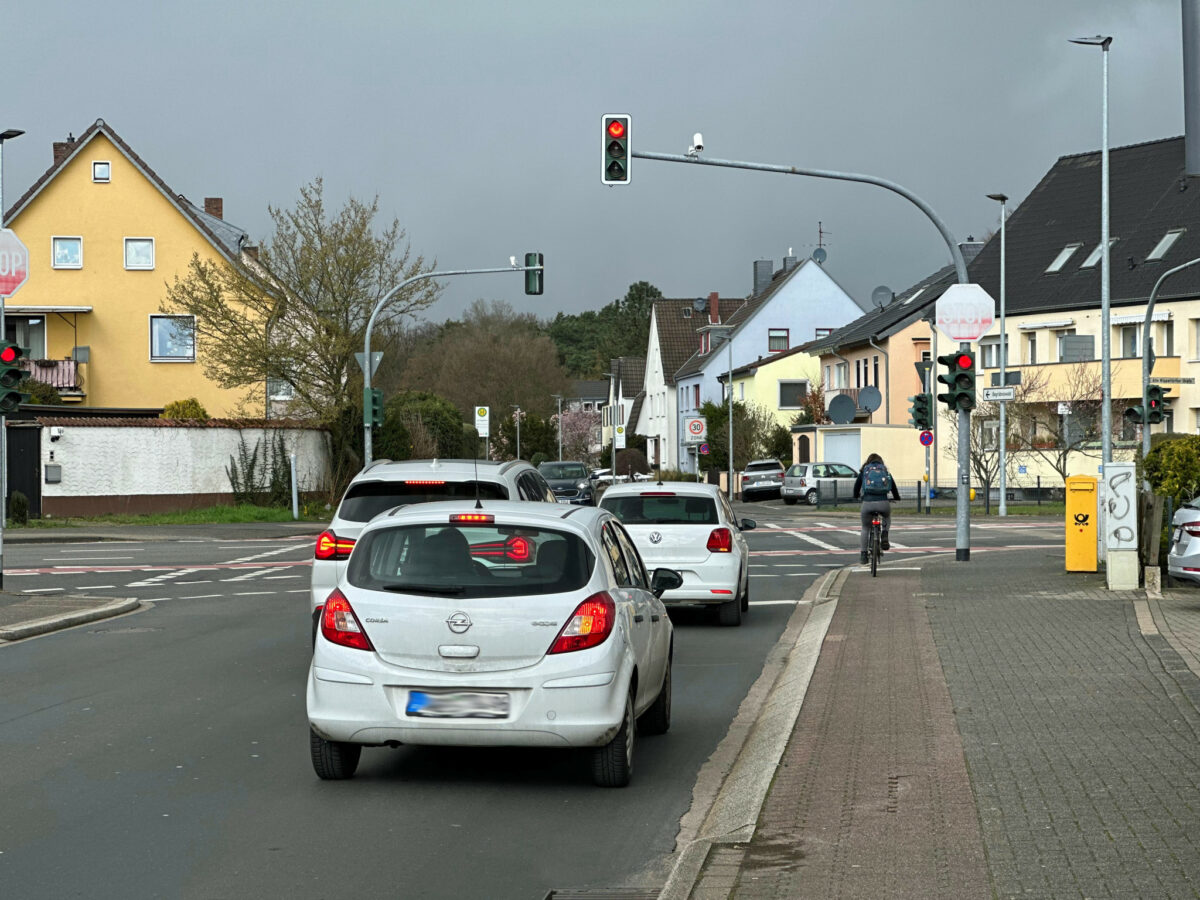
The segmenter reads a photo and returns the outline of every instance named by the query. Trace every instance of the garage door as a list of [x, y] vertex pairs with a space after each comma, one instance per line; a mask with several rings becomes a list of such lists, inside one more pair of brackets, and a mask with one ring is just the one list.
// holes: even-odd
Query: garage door
[[856, 469], [860, 468], [862, 463], [861, 446], [861, 435], [858, 429], [850, 431], [823, 431], [823, 452], [821, 456], [821, 461], [843, 463]]

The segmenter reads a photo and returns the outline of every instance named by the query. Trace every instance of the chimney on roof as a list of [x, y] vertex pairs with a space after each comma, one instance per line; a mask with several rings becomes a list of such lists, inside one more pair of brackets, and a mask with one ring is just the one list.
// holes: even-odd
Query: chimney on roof
[[52, 142], [53, 160], [53, 165], [57, 166], [68, 157], [74, 148], [75, 140], [71, 133], [65, 141], [57, 142]]
[[785, 274], [793, 270], [798, 264], [798, 258], [793, 255], [792, 248], [789, 248], [788, 255], [783, 258], [783, 271]]
[[753, 288], [752, 295], [757, 296], [767, 289], [771, 282], [773, 275], [773, 264], [771, 260], [767, 259], [757, 260], [753, 263]]
[[204, 200], [204, 211], [208, 214], [219, 219], [223, 219], [223, 199], [219, 197], [206, 197]]
[[982, 241], [977, 241], [972, 236], [968, 236], [967, 240], [959, 243], [959, 248], [964, 260], [965, 265], [969, 265], [977, 257], [984, 245]]
[[1200, 175], [1200, 85], [1196, 79], [1200, 79], [1200, 0], [1182, 0], [1183, 80], [1185, 131], [1185, 174], [1191, 176]]
[[711, 292], [708, 296], [710, 310], [709, 315], [709, 320], [710, 324], [721, 324], [719, 304], [719, 296], [718, 292]]

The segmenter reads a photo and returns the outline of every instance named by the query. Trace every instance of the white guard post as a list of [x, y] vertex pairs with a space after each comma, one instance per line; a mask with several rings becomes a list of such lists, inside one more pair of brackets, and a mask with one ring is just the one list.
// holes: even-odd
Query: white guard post
[[1113, 590], [1136, 590], [1139, 584], [1137, 518], [1137, 497], [1135, 463], [1110, 463], [1104, 467], [1104, 478], [1105, 482], [1103, 527], [1106, 556], [1105, 566], [1108, 589]]

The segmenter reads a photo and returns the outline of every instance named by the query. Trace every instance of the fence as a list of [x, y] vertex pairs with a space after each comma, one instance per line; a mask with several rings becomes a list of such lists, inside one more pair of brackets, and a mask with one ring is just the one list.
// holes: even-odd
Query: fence
[[[952, 483], [934, 484], [930, 490], [924, 481], [897, 483], [901, 499], [894, 508], [907, 508], [917, 512], [938, 508], [952, 508], [957, 506], [958, 486]], [[1011, 504], [1036, 505], [1063, 504], [1065, 497], [1065, 486], [1061, 479], [1050, 479], [1037, 476], [1015, 484], [1010, 482], [1006, 486], [1007, 503]], [[817, 508], [858, 505], [859, 501], [853, 498], [852, 483], [845, 479], [817, 479]], [[988, 491], [981, 485], [974, 485], [975, 497], [971, 505], [983, 508], [986, 514], [999, 505], [999, 486], [994, 484]]]

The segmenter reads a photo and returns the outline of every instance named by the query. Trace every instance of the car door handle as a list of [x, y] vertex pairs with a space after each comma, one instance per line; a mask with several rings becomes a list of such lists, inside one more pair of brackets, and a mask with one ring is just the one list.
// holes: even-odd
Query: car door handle
[[660, 621], [660, 615], [656, 614], [652, 614], [651, 616], [651, 620], [652, 622], [656, 622]]
[[643, 622], [645, 617], [641, 614], [636, 614], [634, 617], [634, 622]]

